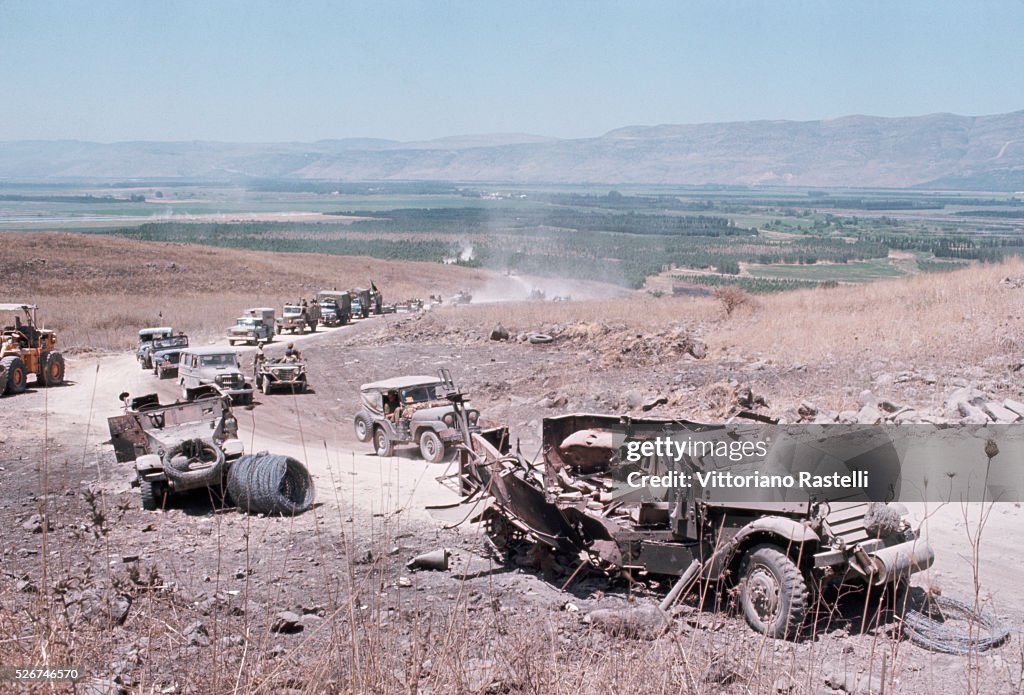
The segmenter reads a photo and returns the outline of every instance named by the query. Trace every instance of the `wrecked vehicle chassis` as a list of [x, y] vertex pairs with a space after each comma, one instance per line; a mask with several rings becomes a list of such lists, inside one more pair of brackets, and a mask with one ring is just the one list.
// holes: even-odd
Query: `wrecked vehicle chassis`
[[212, 396], [193, 401], [162, 405], [154, 393], [128, 400], [125, 393], [125, 414], [108, 418], [108, 424], [117, 462], [134, 462], [136, 477], [131, 484], [140, 488], [143, 508], [149, 510], [161, 508], [165, 495], [206, 487], [222, 487], [229, 465], [243, 455], [243, 444], [237, 437], [237, 422], [231, 412], [229, 396]]
[[[706, 433], [715, 426], [654, 419], [634, 419], [603, 415], [575, 414], [543, 420], [542, 459], [534, 464], [517, 455], [507, 455], [481, 434], [473, 435], [460, 460], [460, 481], [468, 503], [477, 505], [473, 521], [482, 521], [499, 551], [521, 541], [537, 543], [555, 552], [575, 555], [609, 572], [637, 572], [678, 577], [698, 570], [700, 580], [737, 589], [738, 605], [751, 628], [775, 638], [795, 638], [817, 595], [826, 587], [842, 583], [869, 586], [876, 595], [931, 565], [935, 557], [926, 543], [917, 540], [898, 505], [887, 505], [862, 499], [779, 501], [766, 494], [763, 499], [727, 500], [689, 486], [635, 489], [624, 484], [626, 470], [636, 470], [637, 463], [627, 463], [612, 433], [641, 440], [678, 426]], [[646, 473], [665, 473], [672, 464], [652, 459], [644, 463]]]

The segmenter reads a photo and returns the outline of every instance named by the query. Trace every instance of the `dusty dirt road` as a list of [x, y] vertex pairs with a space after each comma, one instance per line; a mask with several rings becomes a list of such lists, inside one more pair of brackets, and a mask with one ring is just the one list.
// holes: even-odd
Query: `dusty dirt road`
[[[270, 628], [275, 611], [299, 605], [298, 612], [349, 607], [349, 596], [386, 616], [403, 604], [402, 591], [414, 591], [412, 603], [440, 611], [462, 606], [458, 597], [476, 595], [484, 606], [496, 601], [522, 625], [550, 625], [566, 654], [624, 648], [621, 641], [593, 643], [569, 604], [582, 611], [626, 598], [599, 584], [581, 582], [567, 592], [559, 591], [563, 578], [545, 582], [540, 572], [496, 567], [481, 557], [477, 531], [446, 532], [424, 507], [456, 501], [456, 496], [434, 479], [446, 470], [446, 464], [428, 465], [411, 454], [381, 460], [355, 440], [351, 427], [359, 383], [399, 373], [427, 373], [455, 361], [468, 392], [481, 394], [481, 410], [499, 412], [518, 428], [539, 431], [538, 415], [558, 413], [533, 404], [551, 389], [550, 373], [572, 374], [578, 367], [578, 353], [558, 348], [536, 351], [486, 343], [455, 348], [422, 343], [367, 345], [365, 339], [381, 318], [296, 338], [311, 365], [311, 391], [301, 395], [257, 395], [253, 407], [235, 409], [246, 450], [289, 454], [305, 462], [316, 481], [318, 508], [295, 519], [257, 519], [230, 512], [216, 513], [192, 503], [161, 514], [140, 512], [130, 465], [113, 463], [105, 418], [121, 412], [117, 394], [157, 392], [167, 401], [179, 395], [176, 383], [141, 370], [131, 354], [81, 355], [69, 360], [68, 385], [0, 399], [0, 420], [27, 424], [0, 434], [0, 523], [20, 531], [5, 542], [4, 559], [35, 567], [40, 550], [32, 545], [39, 536], [19, 530], [42, 500], [72, 499], [93, 485], [131, 509], [119, 513], [111, 502], [107, 514], [129, 524], [99, 539], [98, 567], [113, 574], [132, 562], [159, 570], [161, 578], [190, 609], [139, 598], [120, 641], [133, 640], [146, 627], [141, 618], [164, 620], [180, 635], [196, 617], [206, 623], [212, 642], [237, 634], [252, 642], [272, 675], [275, 650], [295, 647], [299, 638], [276, 635]], [[994, 507], [980, 546], [980, 597], [986, 606], [1019, 626], [1024, 618], [1024, 602], [1016, 590], [1022, 569], [1016, 538], [1024, 518], [1020, 507], [1005, 502]], [[945, 596], [973, 600], [974, 556], [960, 507], [949, 505], [932, 514], [925, 528], [938, 558], [932, 570], [918, 575], [916, 583], [940, 588]], [[776, 660], [795, 662], [809, 686], [821, 682], [820, 664], [840, 664], [849, 672], [877, 668], [874, 636], [840, 628], [807, 643], [770, 645]], [[931, 654], [909, 645], [900, 652], [896, 683], [925, 692], [961, 692], [964, 659]], [[751, 654], [763, 654], [764, 644], [735, 616], [716, 627], [687, 636], [710, 652], [742, 646]], [[162, 652], [151, 654], [127, 671], [135, 684], [167, 682], [160, 666], [188, 656], [207, 658], [207, 653], [173, 635]], [[406, 557], [443, 545], [456, 548], [456, 571], [412, 576], [413, 588], [401, 589]], [[48, 551], [73, 573], [80, 573], [73, 534], [90, 525], [72, 514], [59, 518]], [[1005, 674], [1016, 665], [1020, 636], [979, 665], [988, 684], [1015, 683]], [[262, 622], [262, 633], [228, 612], [217, 618], [198, 611], [225, 592], [232, 611], [241, 596], [264, 606], [245, 613]], [[512, 373], [531, 374], [524, 390], [506, 391], [500, 383]], [[235, 659], [239, 647], [230, 647], [209, 659]], [[252, 348], [241, 348], [243, 370], [250, 369]], [[278, 340], [266, 349], [272, 356], [282, 351], [287, 340]], [[768, 679], [760, 691], [774, 691], [774, 675], [755, 676]], [[496, 645], [499, 638], [489, 631], [481, 638]], [[523, 432], [524, 442], [535, 442], [537, 433]], [[407, 631], [398, 627], [393, 639], [403, 639]], [[469, 626], [489, 629], [487, 620]]]

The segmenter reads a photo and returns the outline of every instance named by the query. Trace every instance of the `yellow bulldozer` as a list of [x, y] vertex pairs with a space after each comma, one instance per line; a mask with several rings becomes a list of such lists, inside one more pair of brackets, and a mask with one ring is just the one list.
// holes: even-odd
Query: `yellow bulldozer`
[[[53, 331], [38, 328], [36, 316], [37, 306], [28, 304], [0, 304], [0, 394], [17, 394], [27, 389], [29, 375], [34, 375], [37, 385], [55, 386], [64, 382], [65, 365], [63, 357], [56, 349], [57, 337]], [[13, 319], [8, 323], [8, 318], [13, 314]]]

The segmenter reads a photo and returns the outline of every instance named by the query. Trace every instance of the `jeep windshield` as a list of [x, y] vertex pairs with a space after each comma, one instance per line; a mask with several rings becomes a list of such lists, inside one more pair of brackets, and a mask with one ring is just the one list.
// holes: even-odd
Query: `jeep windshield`
[[403, 389], [402, 394], [402, 400], [407, 403], [420, 403], [444, 398], [444, 394], [440, 384], [425, 384]]
[[199, 361], [200, 367], [233, 367], [237, 366], [236, 357], [233, 353], [225, 353], [223, 354], [201, 355]]
[[154, 340], [153, 345], [155, 350], [160, 350], [174, 348], [179, 348], [188, 347], [188, 340], [187, 336], [182, 335], [180, 336], [176, 336]]
[[289, 317], [293, 317], [300, 316], [303, 310], [302, 307], [292, 306], [285, 306], [283, 312], [284, 316]]

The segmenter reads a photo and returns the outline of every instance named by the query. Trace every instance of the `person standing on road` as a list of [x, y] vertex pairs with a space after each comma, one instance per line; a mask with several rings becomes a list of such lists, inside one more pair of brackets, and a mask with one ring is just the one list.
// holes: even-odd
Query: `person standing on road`
[[266, 361], [266, 357], [264, 352], [262, 343], [258, 343], [254, 359], [254, 363], [253, 367], [254, 371], [254, 376], [258, 374], [260, 366]]

